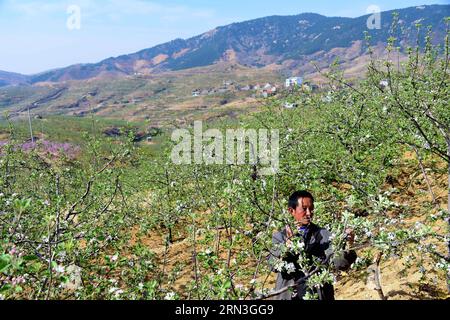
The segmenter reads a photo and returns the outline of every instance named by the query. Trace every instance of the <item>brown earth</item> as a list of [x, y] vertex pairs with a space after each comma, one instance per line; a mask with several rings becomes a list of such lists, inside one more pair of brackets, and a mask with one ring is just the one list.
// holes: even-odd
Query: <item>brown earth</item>
[[[405, 247], [405, 251], [411, 252], [422, 264], [428, 271], [426, 281], [421, 280], [421, 275], [417, 267], [404, 268], [405, 257], [383, 257], [381, 264], [381, 284], [385, 296], [390, 300], [446, 299], [447, 295], [445, 273], [435, 271], [432, 260], [429, 256], [422, 256], [412, 243]], [[195, 278], [193, 258], [194, 254], [194, 248], [182, 225], [187, 224], [187, 220], [174, 231], [175, 240], [169, 247], [165, 246], [164, 230], [153, 230], [143, 237], [137, 237], [138, 227], [133, 232], [132, 244], [139, 242], [150, 248], [156, 255], [160, 264], [166, 263], [165, 274], [168, 275], [178, 267], [177, 279], [167, 289], [183, 294]], [[404, 220], [407, 226], [413, 226], [417, 221], [428, 225], [427, 218], [430, 212], [426, 207], [425, 203], [431, 203], [432, 197], [427, 187], [423, 174], [418, 167], [413, 153], [406, 153], [404, 159], [404, 163], [393, 184], [400, 191], [391, 198], [399, 204], [408, 204], [411, 212]], [[368, 271], [364, 269], [359, 271], [351, 269], [348, 273], [339, 274], [335, 288], [336, 300], [379, 300], [380, 298], [370, 279]], [[445, 208], [448, 187], [445, 172], [441, 174], [427, 172], [428, 177], [432, 183], [432, 190], [441, 208]], [[270, 289], [274, 288], [276, 273], [268, 274], [260, 269], [257, 277], [257, 281], [264, 284], [264, 288]], [[227, 235], [225, 230], [220, 230], [222, 240], [219, 252], [219, 258], [225, 262], [229, 253], [224, 246], [227, 241]], [[258, 259], [251, 256], [239, 268], [255, 271]], [[444, 236], [448, 226], [442, 221], [433, 226], [433, 230]], [[251, 240], [246, 245], [232, 251], [232, 258], [236, 257], [240, 252], [251, 251]], [[242, 284], [248, 288], [253, 277], [249, 276], [235, 280], [235, 284]], [[442, 254], [446, 255], [446, 248], [445, 244], [433, 240], [426, 242], [435, 244]], [[377, 252], [372, 248], [357, 250], [359, 258], [370, 252]], [[197, 252], [206, 250], [205, 246], [197, 244]], [[204, 240], [200, 229], [197, 237], [198, 242]], [[201, 229], [204, 218], [200, 218], [197, 223]], [[445, 169], [443, 163], [438, 163], [438, 168]], [[396, 212], [390, 212], [387, 216], [395, 216]], [[202, 273], [201, 265], [198, 270], [200, 277]], [[387, 185], [386, 190], [393, 186]], [[232, 268], [236, 265], [231, 261]], [[437, 212], [436, 208], [430, 211]]]

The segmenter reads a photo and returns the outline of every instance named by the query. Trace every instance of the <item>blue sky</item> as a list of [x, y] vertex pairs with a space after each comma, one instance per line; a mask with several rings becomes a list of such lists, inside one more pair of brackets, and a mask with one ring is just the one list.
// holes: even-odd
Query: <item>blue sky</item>
[[[291, 15], [306, 12], [314, 12], [329, 16], [357, 17], [367, 14], [367, 8], [371, 5], [377, 5], [382, 11], [426, 4], [449, 4], [450, 0], [357, 0], [337, 0], [333, 1], [317, 0], [312, 1], [298, 0], [183, 0], [85, 0], [0, 0], [0, 70], [30, 74], [78, 63], [97, 62], [106, 58], [134, 52], [177, 38], [187, 38], [207, 31], [217, 26], [272, 15]], [[76, 5], [80, 10], [80, 29], [68, 30], [67, 21], [72, 15], [67, 11], [70, 5]]]

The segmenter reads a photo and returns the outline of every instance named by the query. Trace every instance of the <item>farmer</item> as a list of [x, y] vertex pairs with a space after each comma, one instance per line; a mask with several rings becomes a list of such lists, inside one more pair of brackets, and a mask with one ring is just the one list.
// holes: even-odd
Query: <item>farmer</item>
[[[323, 265], [333, 263], [335, 270], [339, 270], [344, 271], [349, 269], [351, 265], [356, 259], [356, 252], [352, 250], [346, 252], [334, 253], [331, 245], [330, 232], [312, 223], [314, 208], [314, 199], [311, 193], [304, 191], [297, 191], [290, 196], [288, 204], [288, 211], [294, 217], [296, 230], [293, 230], [288, 226], [273, 235], [273, 247], [268, 257], [273, 271], [278, 272], [275, 291], [280, 293], [275, 296], [274, 299], [281, 300], [302, 300], [307, 291], [307, 278], [300, 268], [298, 261], [299, 255], [289, 250], [295, 240], [301, 239], [305, 245], [303, 248], [307, 258], [317, 257]], [[329, 283], [314, 291], [318, 294], [319, 300], [334, 300], [334, 287]], [[348, 245], [352, 246], [354, 239], [354, 232], [349, 229], [345, 231], [346, 233], [346, 240]], [[276, 267], [277, 262], [280, 262], [280, 258], [285, 262], [284, 265], [290, 265], [290, 269]], [[312, 272], [315, 268], [310, 261], [309, 264], [310, 268], [308, 272]], [[288, 248], [286, 252], [282, 255], [281, 247]]]

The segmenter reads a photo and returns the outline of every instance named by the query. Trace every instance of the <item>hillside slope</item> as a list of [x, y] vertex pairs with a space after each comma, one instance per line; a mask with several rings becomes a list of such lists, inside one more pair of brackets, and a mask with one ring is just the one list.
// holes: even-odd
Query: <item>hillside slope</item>
[[[337, 48], [352, 48], [355, 44], [364, 40], [364, 31], [368, 31], [374, 44], [385, 41], [388, 37], [393, 18], [393, 11], [381, 12], [382, 24], [380, 29], [368, 30], [367, 25], [368, 15], [356, 18], [326, 17], [318, 14], [310, 13], [288, 16], [272, 16], [223, 26], [186, 40], [178, 39], [134, 53], [104, 60], [98, 63], [75, 65], [26, 77], [29, 83], [48, 82], [57, 82], [71, 80], [82, 80], [100, 77], [131, 75], [136, 73], [149, 74], [172, 70], [180, 70], [211, 65], [220, 61], [230, 61], [253, 67], [261, 67], [273, 64], [282, 64], [287, 69], [303, 66], [313, 59], [330, 61], [330, 53]], [[435, 37], [439, 39], [445, 34], [444, 18], [450, 15], [450, 5], [432, 5], [395, 10], [399, 13], [399, 25], [402, 31], [402, 45], [415, 44], [416, 24], [420, 23], [424, 26], [432, 25]], [[345, 61], [362, 55], [366, 49], [360, 43], [350, 57], [340, 57]], [[11, 84], [18, 83], [12, 80]]]
[[27, 76], [15, 73], [0, 71], [0, 87], [2, 87], [10, 85], [14, 85], [25, 84], [29, 81], [29, 77]]

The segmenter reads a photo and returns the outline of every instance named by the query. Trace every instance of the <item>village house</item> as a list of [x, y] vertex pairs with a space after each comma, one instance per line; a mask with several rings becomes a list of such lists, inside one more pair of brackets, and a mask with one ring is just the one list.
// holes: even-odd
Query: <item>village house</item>
[[220, 87], [222, 88], [218, 88], [217, 91], [219, 93], [225, 93], [229, 91], [230, 91], [230, 89], [226, 87]]
[[299, 86], [303, 83], [303, 79], [300, 77], [292, 77], [287, 79], [286, 80], [285, 87], [288, 88], [290, 88], [296, 86], [296, 85]]
[[224, 86], [226, 87], [234, 85], [234, 82], [230, 80], [224, 80], [223, 83]]
[[277, 87], [272, 85], [268, 83], [268, 84], [265, 85], [262, 90], [262, 96], [265, 98], [275, 95], [277, 92]]

